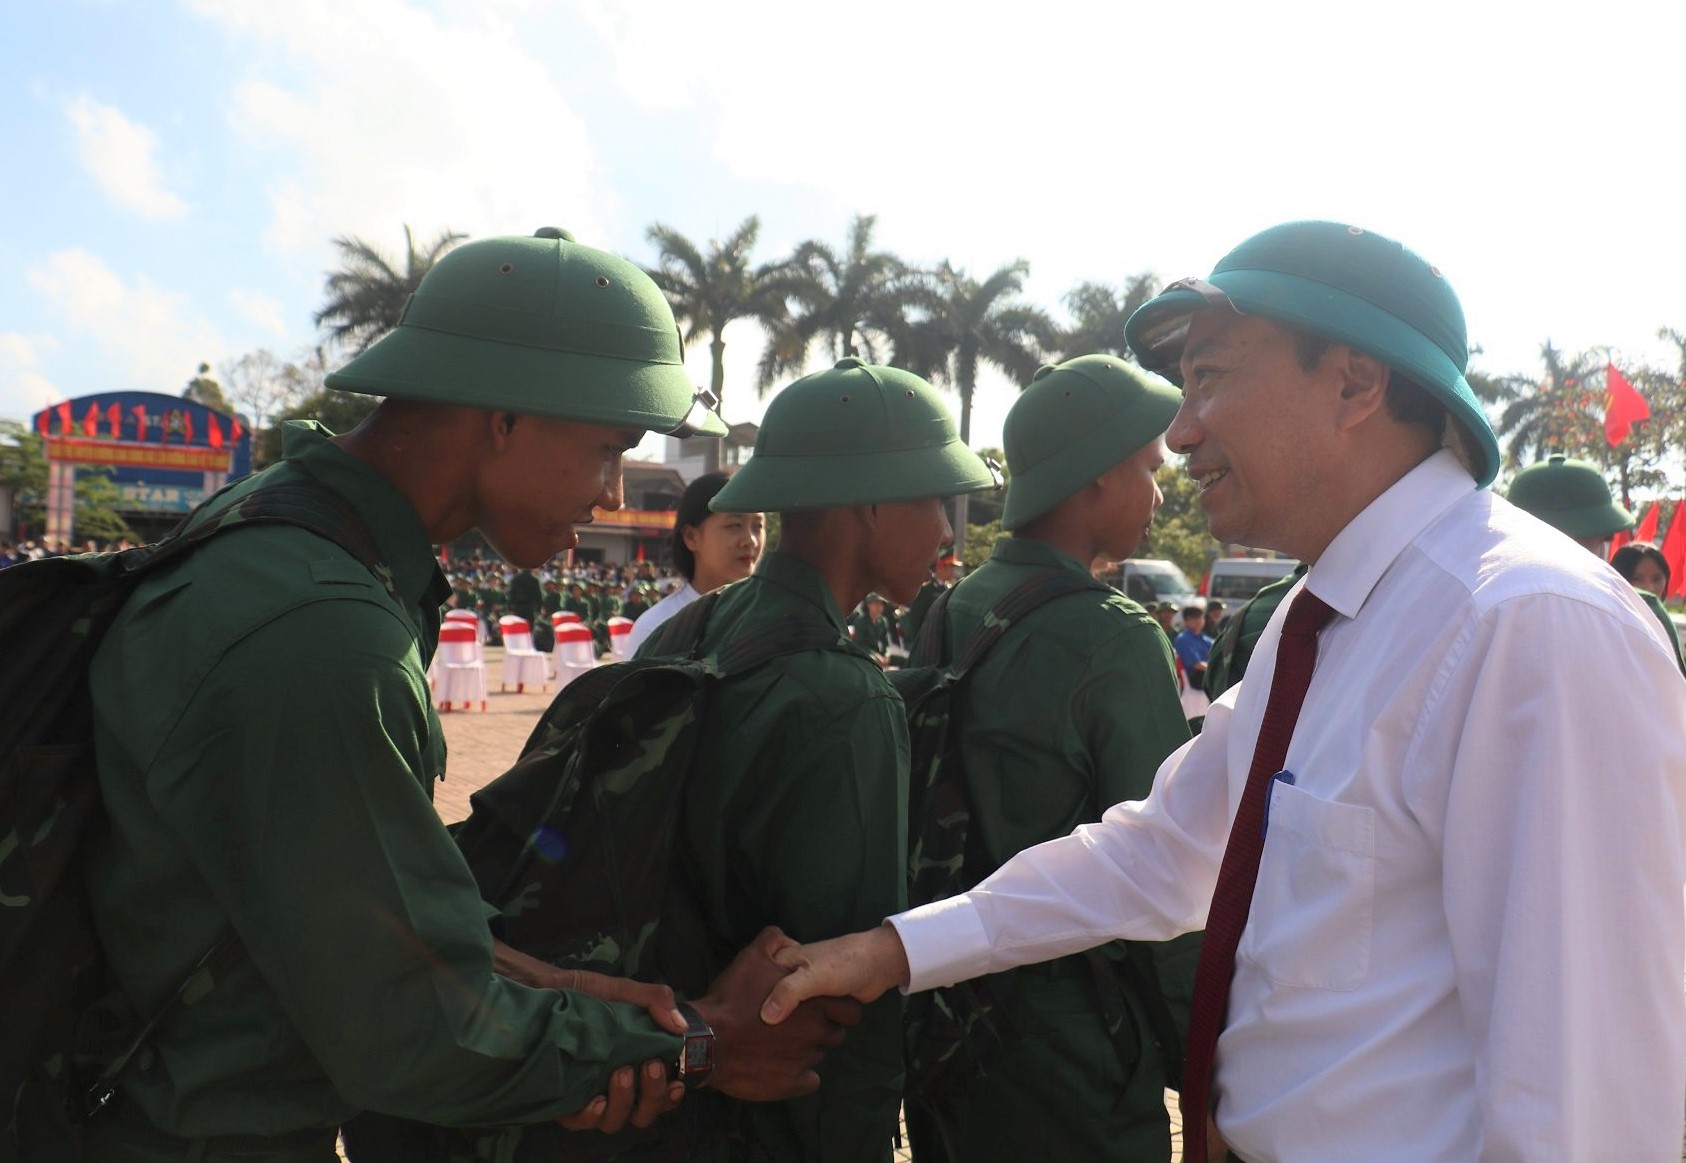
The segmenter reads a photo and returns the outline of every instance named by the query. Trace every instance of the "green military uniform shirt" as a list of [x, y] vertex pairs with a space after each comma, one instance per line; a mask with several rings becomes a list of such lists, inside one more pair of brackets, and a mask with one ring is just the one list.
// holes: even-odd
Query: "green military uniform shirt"
[[[1029, 615], [996, 645], [968, 680], [962, 695], [962, 759], [970, 796], [969, 849], [976, 845], [975, 871], [985, 873], [1025, 848], [1069, 833], [1116, 803], [1147, 797], [1160, 763], [1189, 737], [1166, 639], [1144, 608], [1115, 591], [1095, 591], [1059, 598]], [[1005, 1010], [1008, 1045], [993, 1049], [983, 1064], [985, 1076], [964, 1081], [957, 1096], [910, 1115], [917, 1160], [1017, 1162], [1026, 1159], [1167, 1160], [1170, 1148], [1163, 1069], [1153, 1046], [1146, 1003], [1126, 985], [1140, 1058], [1129, 1074], [1105, 1025], [1091, 965], [1079, 955], [1010, 972], [990, 981]], [[1087, 578], [1087, 565], [1042, 542], [1012, 536], [997, 542], [990, 560], [957, 584], [947, 603], [946, 640], [956, 652], [994, 606], [1018, 586], [1042, 574], [1060, 570]], [[1199, 937], [1153, 946], [1178, 1027], [1185, 1024]], [[1127, 959], [1124, 942], [1106, 947], [1114, 963]]]
[[927, 615], [938, 596], [946, 591], [951, 587], [934, 579], [922, 585], [913, 602], [901, 616], [899, 622], [903, 644], [909, 651], [913, 650]]
[[1276, 609], [1288, 592], [1309, 569], [1302, 563], [1288, 575], [1261, 588], [1252, 598], [1227, 620], [1212, 648], [1204, 678], [1203, 690], [1210, 699], [1215, 699], [1243, 678], [1252, 653]]
[[[247, 956], [203, 997], [172, 1015], [159, 1032], [151, 1062], [125, 1076], [117, 1112], [100, 1120], [98, 1160], [181, 1158], [147, 1123], [173, 1137], [277, 1136], [338, 1125], [362, 1108], [453, 1126], [546, 1120], [583, 1108], [617, 1065], [676, 1054], [679, 1043], [632, 1007], [515, 985], [494, 975], [487, 915], [469, 871], [431, 804], [431, 783], [443, 773], [446, 749], [425, 676], [447, 590], [422, 523], [400, 492], [309, 425], [288, 425], [284, 461], [253, 482], [312, 476], [351, 501], [377, 540], [402, 604], [342, 549], [300, 528], [262, 525], [228, 532], [136, 590], [91, 667], [101, 790], [110, 816], [109, 837], [90, 845], [90, 889], [95, 921], [118, 982], [138, 1012], [150, 1013], [230, 924]], [[291, 1158], [255, 1145], [245, 1161]]]
[[[700, 968], [674, 975], [674, 984], [688, 993], [771, 923], [801, 942], [872, 928], [904, 907], [908, 742], [904, 704], [874, 663], [856, 652], [809, 651], [776, 659], [723, 685], [708, 712], [686, 794], [681, 855], [707, 922], [709, 956]], [[818, 1095], [776, 1105], [732, 1104], [746, 1140], [720, 1158], [798, 1163], [875, 1163], [889, 1160], [897, 1113], [902, 1069], [900, 998], [894, 993], [867, 1007], [863, 1021], [818, 1069], [823, 1083]], [[845, 622], [821, 576], [802, 561], [776, 552], [766, 555], [751, 578], [722, 590], [699, 644], [705, 653], [741, 634], [787, 619], [830, 626], [845, 639]], [[662, 652], [666, 626], [640, 648], [639, 658], [658, 657]]]
[[855, 642], [863, 649], [875, 655], [886, 655], [891, 643], [891, 626], [887, 617], [881, 616], [874, 618], [863, 608], [851, 618], [849, 624]]
[[1639, 595], [1659, 620], [1673, 649], [1677, 664], [1686, 676], [1686, 658], [1683, 654], [1678, 632], [1663, 603], [1656, 595], [1646, 590], [1638, 590]]
[[539, 581], [531, 571], [522, 570], [515, 573], [509, 583], [506, 595], [507, 607], [511, 613], [530, 622], [535, 619], [539, 611], [543, 596]]

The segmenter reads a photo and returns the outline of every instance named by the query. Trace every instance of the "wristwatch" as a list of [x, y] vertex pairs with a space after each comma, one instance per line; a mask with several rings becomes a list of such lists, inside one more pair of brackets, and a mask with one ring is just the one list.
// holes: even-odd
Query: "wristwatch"
[[706, 1082], [715, 1066], [715, 1032], [690, 1003], [680, 1002], [677, 1008], [688, 1024], [676, 1065], [678, 1079], [689, 1089], [700, 1087]]

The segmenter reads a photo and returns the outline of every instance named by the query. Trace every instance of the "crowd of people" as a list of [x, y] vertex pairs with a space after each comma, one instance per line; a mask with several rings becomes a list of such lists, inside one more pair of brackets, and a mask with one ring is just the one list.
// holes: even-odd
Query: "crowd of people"
[[[1574, 541], [1609, 534], [1555, 523], [1557, 489], [1497, 497], [1498, 443], [1467, 381], [1463, 310], [1441, 271], [1399, 243], [1346, 223], [1293, 222], [1245, 239], [1208, 276], [1177, 281], [1131, 316], [1126, 336], [1140, 364], [1088, 354], [1039, 370], [1005, 418], [1004, 537], [962, 577], [945, 501], [1001, 485], [924, 379], [851, 356], [778, 392], [743, 467], [689, 489], [676, 519], [671, 593], [646, 565], [554, 568], [592, 509], [621, 505], [620, 456], [646, 432], [723, 433], [687, 376], [669, 306], [647, 274], [554, 230], [463, 244], [426, 273], [400, 326], [326, 381], [385, 398], [352, 433], [290, 425], [283, 460], [235, 492], [310, 479], [351, 503], [381, 551], [378, 570], [297, 527], [233, 528], [134, 592], [91, 668], [99, 780], [108, 823], [87, 854], [89, 906], [116, 985], [140, 1015], [183, 988], [182, 973], [233, 935], [242, 956], [161, 1023], [110, 1108], [80, 1131], [98, 1160], [329, 1163], [341, 1127], [352, 1163], [422, 1158], [404, 1127], [468, 1128], [476, 1158], [519, 1158], [522, 1127], [564, 1125], [591, 1158], [887, 1163], [903, 1106], [916, 1161], [1170, 1160], [1165, 1087], [1181, 1091], [1185, 1160], [1675, 1159], [1686, 1120], [1686, 688], [1678, 652], [1631, 584]], [[652, 936], [652, 982], [545, 964], [508, 946], [430, 798], [447, 761], [424, 675], [445, 603], [607, 619], [642, 597], [640, 660], [692, 655], [715, 662], [673, 813], [670, 892], [689, 922]], [[1093, 562], [1131, 557], [1162, 501], [1154, 472], [1182, 454], [1214, 536], [1305, 563], [1219, 625], [1210, 606], [1148, 611], [1094, 578]], [[473, 529], [499, 556], [440, 570], [436, 549]], [[927, 719], [908, 709], [933, 689], [949, 701]], [[945, 675], [918, 695], [897, 679]]]

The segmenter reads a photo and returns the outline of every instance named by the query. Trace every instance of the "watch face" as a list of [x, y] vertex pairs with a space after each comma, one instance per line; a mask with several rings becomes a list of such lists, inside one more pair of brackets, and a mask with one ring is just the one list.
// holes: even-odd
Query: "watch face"
[[712, 1070], [714, 1063], [713, 1059], [714, 1039], [712, 1035], [686, 1036], [683, 1049], [682, 1068], [686, 1074], [701, 1073]]

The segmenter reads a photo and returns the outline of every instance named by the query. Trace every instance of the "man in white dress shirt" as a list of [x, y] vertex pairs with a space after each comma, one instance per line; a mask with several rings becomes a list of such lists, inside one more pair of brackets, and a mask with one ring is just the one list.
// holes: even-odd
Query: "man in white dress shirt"
[[[1246, 240], [1204, 280], [1178, 282], [1130, 319], [1128, 338], [1143, 363], [1181, 382], [1186, 397], [1166, 441], [1184, 455], [1215, 537], [1292, 554], [1312, 566], [1261, 637], [1247, 680], [1212, 704], [1203, 733], [1165, 762], [1148, 800], [1121, 804], [1073, 835], [1025, 851], [970, 893], [897, 916], [875, 931], [780, 953], [798, 971], [776, 988], [763, 1014], [775, 1021], [801, 996], [923, 989], [1073, 952], [1108, 939], [1160, 940], [1203, 925], [1265, 712], [1286, 612], [1302, 587], [1333, 608], [1281, 776], [1271, 783], [1259, 874], [1235, 963], [1213, 1074], [1214, 1150], [1248, 1160], [1677, 1160], [1686, 1083], [1686, 916], [1686, 688], [1653, 619], [1615, 572], [1486, 489], [1499, 467], [1496, 441], [1463, 376], [1468, 351], [1461, 308], [1438, 270], [1395, 242], [1342, 223], [1290, 223]], [[1642, 715], [1624, 700], [1634, 688], [1658, 694]]]

